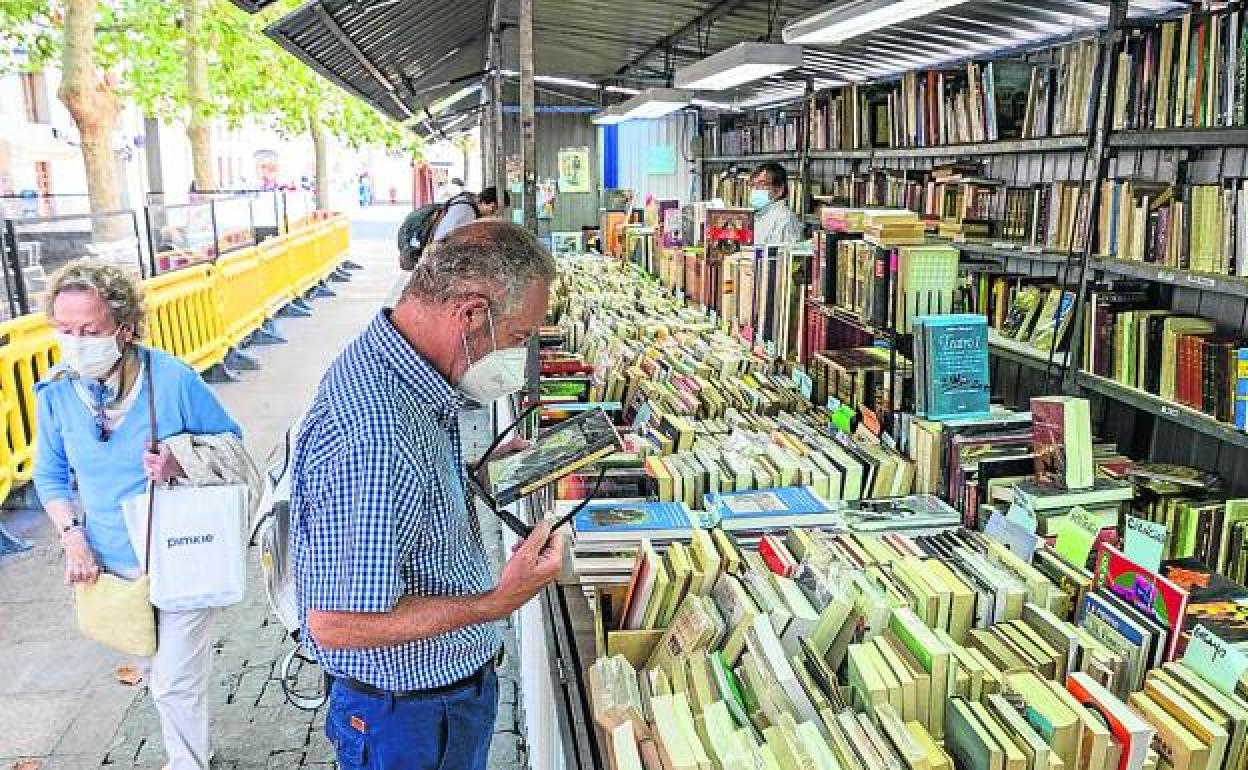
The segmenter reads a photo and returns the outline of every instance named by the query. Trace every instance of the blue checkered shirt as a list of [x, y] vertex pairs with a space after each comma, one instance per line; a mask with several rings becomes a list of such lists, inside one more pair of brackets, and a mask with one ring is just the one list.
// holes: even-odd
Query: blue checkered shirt
[[323, 667], [333, 675], [353, 678], [382, 689], [398, 691], [441, 687], [471, 674], [494, 656], [502, 643], [500, 628], [493, 623], [465, 627], [445, 634], [392, 647], [354, 650], [319, 649], [307, 627], [308, 609], [362, 613], [387, 613], [404, 595], [445, 596], [481, 594], [494, 584], [476, 517], [468, 512], [458, 419], [460, 399], [445, 379], [400, 336], [384, 310], [330, 367], [307, 414], [294, 449], [291, 498], [293, 560], [302, 630]]

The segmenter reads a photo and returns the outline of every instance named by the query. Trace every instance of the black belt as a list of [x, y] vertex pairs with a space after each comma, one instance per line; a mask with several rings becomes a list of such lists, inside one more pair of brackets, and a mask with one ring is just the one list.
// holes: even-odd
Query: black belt
[[486, 674], [502, 663], [505, 651], [501, 647], [497, 654], [473, 673], [451, 683], [437, 687], [424, 689], [398, 691], [386, 690], [352, 678], [344, 677], [336, 677], [336, 681], [359, 693], [376, 697], [392, 697], [398, 700], [429, 697], [450, 694], [479, 684]]

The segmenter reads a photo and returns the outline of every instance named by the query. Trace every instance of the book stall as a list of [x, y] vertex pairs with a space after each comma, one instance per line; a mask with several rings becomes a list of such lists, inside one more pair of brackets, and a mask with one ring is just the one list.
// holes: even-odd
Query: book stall
[[[989, 343], [1005, 320], [1019, 341], [1043, 352], [1069, 333], [1062, 301], [1026, 294], [1027, 325], [985, 312], [951, 245], [930, 242], [915, 211], [825, 207], [815, 247], [748, 247], [732, 241], [650, 243], [653, 269], [625, 254], [564, 256], [541, 342], [538, 426], [556, 437], [589, 416], [613, 428], [539, 474], [545, 490], [531, 499], [537, 513], [574, 522], [568, 572], [543, 598], [548, 646], [561, 684], [554, 696], [568, 766], [612, 768], [1144, 768], [1248, 768], [1248, 660], [1238, 646], [1248, 638], [1242, 621], [1248, 503], [1228, 497], [1220, 478], [1191, 468], [1133, 459], [1093, 434], [1089, 400], [1067, 395], [1037, 396], [1022, 410], [991, 403]], [[706, 232], [718, 210], [703, 203], [685, 209], [684, 232]], [[695, 268], [670, 269], [674, 252]]]

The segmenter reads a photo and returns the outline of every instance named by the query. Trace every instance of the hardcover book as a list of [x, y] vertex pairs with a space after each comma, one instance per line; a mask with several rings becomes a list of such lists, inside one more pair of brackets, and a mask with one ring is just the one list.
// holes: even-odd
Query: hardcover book
[[683, 502], [639, 502], [607, 500], [600, 502], [590, 502], [576, 515], [574, 526], [578, 541], [609, 540], [631, 540], [641, 538], [657, 538], [688, 537], [694, 521], [693, 514]]
[[1107, 588], [1115, 595], [1147, 617], [1154, 620], [1169, 631], [1169, 638], [1164, 660], [1170, 660], [1174, 658], [1182, 633], [1184, 617], [1189, 599], [1189, 593], [1172, 581], [1149, 571], [1128, 559], [1117, 548], [1102, 544], [1096, 560], [1094, 588]]
[[1037, 483], [1046, 486], [1056, 486], [1071, 490], [1091, 488], [1095, 482], [1095, 467], [1093, 463], [1089, 403], [1086, 399], [1061, 396], [1044, 396], [1030, 399], [1033, 419], [1032, 442]]
[[930, 419], [944, 419], [958, 417], [984, 416], [989, 413], [990, 397], [987, 321], [983, 316], [970, 314], [920, 316], [914, 320], [923, 327], [921, 336], [925, 348], [922, 354], [923, 371], [916, 371], [916, 376], [922, 378], [921, 388], [925, 394], [926, 417]]
[[621, 440], [611, 419], [600, 409], [594, 409], [562, 422], [540, 437], [531, 447], [489, 464], [488, 473], [492, 494], [497, 504], [506, 505], [574, 472], [578, 469], [598, 460], [621, 448]]

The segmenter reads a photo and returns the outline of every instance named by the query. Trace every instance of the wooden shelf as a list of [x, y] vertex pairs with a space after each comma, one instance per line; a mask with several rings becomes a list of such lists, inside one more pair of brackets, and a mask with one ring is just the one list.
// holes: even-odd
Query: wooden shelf
[[[1031, 345], [1001, 336], [997, 330], [989, 328], [989, 346], [991, 352], [1013, 362], [1022, 364], [1033, 368], [1046, 369], [1050, 366], [1049, 356], [1047, 352], [1038, 349]], [[1057, 352], [1053, 355], [1052, 366], [1058, 368], [1066, 366], [1069, 359], [1069, 352]]]
[[1190, 429], [1240, 447], [1248, 448], [1248, 434], [1237, 430], [1231, 425], [1219, 421], [1211, 416], [1138, 389], [1123, 385], [1112, 380], [1081, 371], [1076, 374], [1076, 382], [1085, 389], [1129, 405]]

